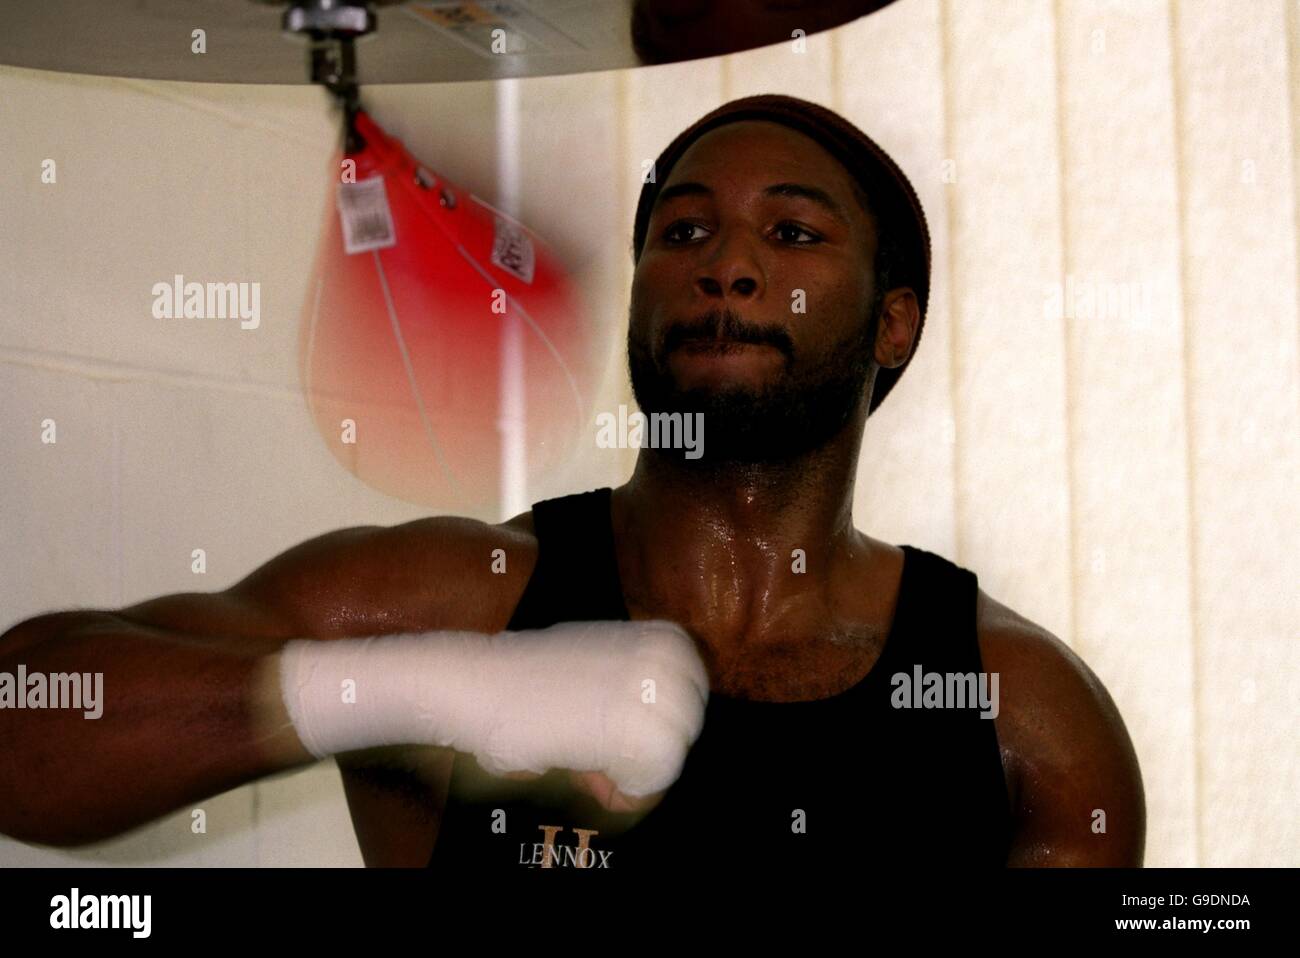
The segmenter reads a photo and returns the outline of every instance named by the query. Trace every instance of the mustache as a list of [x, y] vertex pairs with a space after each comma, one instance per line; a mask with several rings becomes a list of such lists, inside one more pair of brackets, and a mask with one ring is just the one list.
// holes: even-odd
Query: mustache
[[691, 319], [672, 324], [664, 332], [661, 343], [660, 356], [665, 356], [686, 342], [693, 340], [729, 340], [742, 343], [771, 346], [782, 352], [788, 360], [793, 358], [793, 342], [788, 332], [780, 326], [762, 326], [748, 323], [730, 309], [715, 309]]

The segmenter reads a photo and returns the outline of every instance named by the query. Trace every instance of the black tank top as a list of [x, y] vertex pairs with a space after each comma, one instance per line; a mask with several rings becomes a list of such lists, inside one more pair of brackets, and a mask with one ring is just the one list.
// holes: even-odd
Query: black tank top
[[[938, 866], [1004, 866], [1011, 837], [1010, 811], [994, 719], [981, 717], [981, 705], [959, 708], [894, 708], [894, 674], [982, 672], [975, 622], [977, 578], [973, 573], [927, 551], [904, 545], [905, 561], [893, 625], [877, 662], [861, 682], [839, 695], [819, 700], [777, 703], [737, 699], [710, 692], [702, 734], [689, 752], [681, 776], [655, 808], [642, 816], [606, 812], [593, 799], [571, 788], [567, 772], [553, 771], [528, 783], [489, 778], [472, 757], [457, 753], [437, 842], [428, 867], [453, 872], [588, 867], [669, 874], [683, 869], [756, 872], [763, 869], [878, 869], [925, 862]], [[536, 503], [532, 509], [539, 559], [507, 629], [539, 629], [561, 621], [628, 620], [617, 570], [608, 488]]]

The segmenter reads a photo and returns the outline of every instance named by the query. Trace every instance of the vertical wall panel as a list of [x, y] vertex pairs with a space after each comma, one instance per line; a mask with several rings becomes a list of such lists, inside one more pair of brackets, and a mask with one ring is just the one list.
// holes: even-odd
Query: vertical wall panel
[[1195, 768], [1188, 502], [1178, 232], [1176, 157], [1168, 14], [1164, 0], [1122, 4], [1096, 1], [1063, 4], [1058, 34], [1061, 68], [1063, 201], [1065, 226], [1064, 274], [1046, 295], [1045, 319], [1064, 323], [1067, 334], [1076, 648], [1111, 692], [1137, 744], [1146, 788], [1150, 866], [1195, 864]]
[[1071, 606], [1065, 350], [1061, 322], [1044, 318], [1043, 289], [1061, 275], [1062, 249], [1056, 84], [1055, 20], [1050, 5], [1024, 0], [1014, 3], [946, 3], [946, 111], [956, 182], [949, 187], [955, 388], [958, 562], [977, 571], [987, 592], [1071, 643], [1075, 640]]
[[834, 105], [875, 140], [901, 165], [921, 200], [931, 237], [932, 259], [930, 293], [925, 325], [913, 358], [888, 398], [868, 420], [857, 477], [855, 515], [859, 528], [885, 541], [911, 543], [946, 556], [957, 556], [955, 504], [952, 336], [947, 183], [943, 180], [943, 161], [946, 157], [941, 18], [938, 0], [893, 5], [836, 32], [840, 85]]
[[1296, 207], [1287, 57], [1287, 16], [1282, 3], [1206, 0], [1174, 7], [1183, 222], [1186, 359], [1189, 416], [1198, 698], [1198, 751], [1201, 793], [1199, 865], [1295, 865], [1300, 826], [1294, 809], [1300, 788], [1300, 753], [1295, 732], [1295, 687], [1300, 668], [1296, 581], [1300, 544], [1295, 485], [1300, 466], [1298, 435]]

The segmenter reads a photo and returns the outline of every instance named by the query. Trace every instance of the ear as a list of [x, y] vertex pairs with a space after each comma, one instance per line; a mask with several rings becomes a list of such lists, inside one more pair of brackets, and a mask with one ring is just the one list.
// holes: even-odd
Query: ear
[[906, 362], [912, 350], [919, 321], [919, 305], [913, 289], [906, 287], [889, 290], [883, 298], [875, 343], [875, 360], [882, 368], [897, 368]]

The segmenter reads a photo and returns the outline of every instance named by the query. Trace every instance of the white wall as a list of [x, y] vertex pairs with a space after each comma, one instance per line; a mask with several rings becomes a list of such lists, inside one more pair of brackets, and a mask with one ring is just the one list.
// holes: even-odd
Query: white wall
[[[857, 525], [876, 537], [926, 547], [978, 572], [985, 590], [1051, 630], [1083, 655], [1115, 696], [1140, 754], [1148, 798], [1149, 865], [1298, 865], [1300, 750], [1294, 730], [1297, 644], [1297, 351], [1300, 2], [1013, 2], [901, 1], [864, 21], [809, 40], [806, 54], [782, 46], [694, 64], [520, 82], [523, 158], [519, 215], [559, 249], [609, 330], [610, 362], [601, 408], [631, 400], [622, 369], [631, 222], [641, 165], [685, 125], [724, 100], [754, 92], [791, 92], [840, 110], [888, 148], [913, 179], [930, 218], [936, 258], [930, 312], [916, 361], [868, 427], [855, 501]], [[297, 384], [297, 336], [336, 129], [321, 91], [90, 78], [0, 68], [0, 529], [0, 628], [55, 607], [116, 607], [169, 591], [221, 589], [290, 544], [337, 526], [405, 521], [425, 511], [372, 492], [336, 464], [314, 430]], [[54, 852], [0, 839], [0, 864], [360, 864], [335, 766], [329, 763], [205, 801], [209, 833], [191, 835], [188, 810], [97, 848]], [[496, 98], [490, 84], [368, 88], [371, 112], [432, 168], [491, 201], [496, 195]], [[150, 315], [150, 286], [175, 274], [262, 283], [262, 327], [162, 323]], [[1075, 284], [1138, 284], [1152, 307], [1086, 318], [1046, 309], [1049, 290], [1071, 276]], [[566, 473], [532, 485], [530, 499], [622, 481], [631, 455], [591, 449]], [[210, 566], [201, 583], [190, 571], [190, 549], [206, 548]], [[58, 421], [58, 445], [38, 442], [42, 419]], [[58, 161], [58, 183], [40, 183], [43, 159]]]

